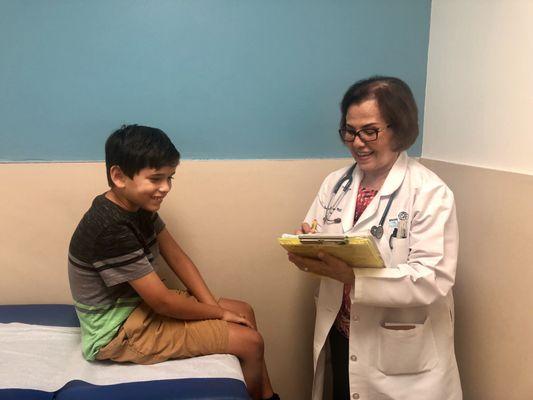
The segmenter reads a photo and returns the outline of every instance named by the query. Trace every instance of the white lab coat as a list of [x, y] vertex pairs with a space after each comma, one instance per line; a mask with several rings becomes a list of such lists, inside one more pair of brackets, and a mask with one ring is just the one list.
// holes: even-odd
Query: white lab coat
[[[389, 173], [381, 189], [353, 227], [356, 195], [363, 173], [355, 167], [352, 188], [340, 203], [331, 220], [341, 217], [342, 223], [323, 224], [324, 208], [329, 200], [332, 189], [349, 167], [331, 173], [324, 181], [305, 219], [310, 225], [315, 218], [319, 224], [319, 231], [335, 234], [368, 234], [372, 225], [378, 225], [389, 198], [393, 192], [397, 191], [385, 221], [383, 237], [377, 243], [386, 265], [383, 269], [356, 268], [352, 293], [349, 347], [350, 398], [364, 400], [462, 400], [462, 394], [454, 349], [454, 310], [452, 290], [455, 277], [458, 248], [458, 232], [453, 193], [435, 174], [402, 152]], [[336, 280], [322, 277], [319, 289], [314, 338], [314, 367], [313, 400], [322, 400], [327, 337], [342, 303], [343, 284]], [[407, 238], [392, 238], [393, 251], [389, 245], [389, 239], [400, 212], [408, 212]], [[392, 330], [382, 327], [386, 323], [401, 323], [415, 325], [413, 330]]]

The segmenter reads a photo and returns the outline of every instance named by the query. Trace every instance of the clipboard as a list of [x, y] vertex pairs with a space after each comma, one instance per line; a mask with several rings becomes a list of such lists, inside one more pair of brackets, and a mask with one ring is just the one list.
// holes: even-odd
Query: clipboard
[[353, 267], [378, 268], [384, 268], [385, 266], [382, 257], [372, 236], [329, 235], [323, 234], [311, 234], [291, 235], [285, 234], [277, 239], [279, 244], [289, 252], [306, 257], [318, 259], [318, 252], [322, 252], [330, 254], [343, 260]]

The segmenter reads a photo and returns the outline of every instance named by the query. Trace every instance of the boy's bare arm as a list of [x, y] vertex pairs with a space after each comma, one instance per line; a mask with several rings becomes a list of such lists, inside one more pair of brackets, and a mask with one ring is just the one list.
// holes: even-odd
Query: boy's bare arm
[[253, 329], [253, 325], [245, 318], [229, 310], [219, 307], [221, 306], [202, 303], [197, 301], [193, 297], [188, 298], [180, 295], [166, 287], [159, 277], [154, 271], [143, 277], [129, 282], [134, 289], [143, 299], [156, 313], [177, 319], [188, 320], [219, 319], [248, 326]]
[[217, 305], [216, 301], [206, 284], [197, 268], [192, 261], [180, 247], [166, 228], [158, 234], [157, 238], [161, 254], [167, 263], [184, 284], [192, 295], [194, 295], [200, 302], [213, 305]]
[[198, 302], [193, 298], [186, 298], [167, 288], [155, 272], [151, 272], [143, 277], [129, 282], [134, 289], [143, 299], [156, 313], [179, 319], [195, 320], [204, 319], [222, 319], [224, 310], [217, 305], [206, 304]]

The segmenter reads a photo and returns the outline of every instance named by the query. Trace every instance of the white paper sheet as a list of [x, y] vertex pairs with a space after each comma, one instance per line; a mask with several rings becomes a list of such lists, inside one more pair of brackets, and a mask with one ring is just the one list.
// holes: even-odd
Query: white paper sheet
[[18, 323], [0, 324], [0, 388], [20, 388], [41, 390], [51, 392], [56, 391], [72, 380], [81, 380], [92, 384], [103, 385], [143, 381], [189, 378], [232, 378], [244, 381], [238, 358], [227, 354], [205, 356], [182, 360], [173, 360], [151, 365], [122, 364], [111, 362], [89, 362], [82, 358], [80, 328], [31, 325]]

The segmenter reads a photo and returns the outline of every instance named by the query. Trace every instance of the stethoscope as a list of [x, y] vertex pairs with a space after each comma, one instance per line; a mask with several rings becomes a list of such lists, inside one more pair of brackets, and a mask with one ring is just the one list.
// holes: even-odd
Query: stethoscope
[[[324, 207], [325, 213], [323, 220], [323, 224], [336, 224], [341, 222], [341, 218], [339, 217], [332, 219], [332, 214], [336, 211], [338, 206], [351, 188], [353, 181], [353, 172], [356, 167], [357, 163], [354, 163], [343, 175], [334, 186], [327, 205]], [[393, 192], [388, 201], [385, 209], [380, 220], [379, 224], [371, 227], [370, 232], [376, 239], [381, 239], [384, 231], [383, 226], [393, 201], [397, 191]], [[341, 188], [342, 186], [342, 190], [338, 196], [337, 194]]]

